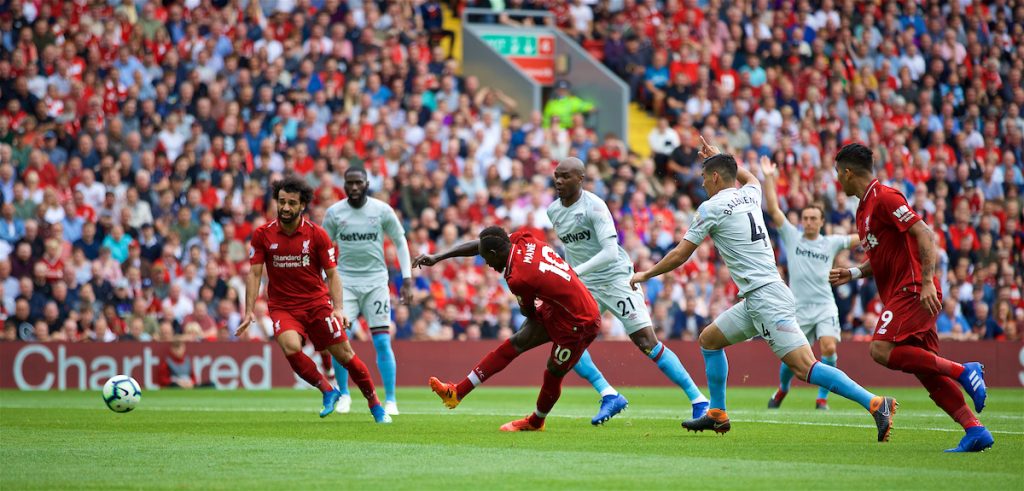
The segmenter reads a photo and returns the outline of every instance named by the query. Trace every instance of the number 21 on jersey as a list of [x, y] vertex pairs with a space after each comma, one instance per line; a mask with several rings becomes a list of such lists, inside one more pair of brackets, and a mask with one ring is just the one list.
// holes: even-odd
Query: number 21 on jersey
[[569, 273], [569, 265], [548, 246], [545, 245], [541, 251], [542, 261], [538, 262], [538, 267], [541, 272], [549, 272], [553, 273], [567, 281], [571, 281], [571, 276]]

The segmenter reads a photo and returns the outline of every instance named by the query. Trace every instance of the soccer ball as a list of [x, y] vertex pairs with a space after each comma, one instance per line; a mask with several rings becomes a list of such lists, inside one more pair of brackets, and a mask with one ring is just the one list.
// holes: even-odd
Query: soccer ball
[[118, 375], [111, 378], [105, 383], [102, 393], [103, 399], [109, 409], [115, 412], [122, 413], [132, 411], [141, 400], [141, 389], [137, 381], [131, 377], [126, 375]]

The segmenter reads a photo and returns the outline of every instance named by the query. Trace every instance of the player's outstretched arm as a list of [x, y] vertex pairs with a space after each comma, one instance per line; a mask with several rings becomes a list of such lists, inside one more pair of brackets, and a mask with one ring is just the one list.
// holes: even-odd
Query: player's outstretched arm
[[942, 309], [942, 305], [938, 298], [938, 293], [934, 283], [936, 252], [935, 238], [933, 232], [924, 222], [920, 220], [910, 228], [908, 232], [916, 241], [921, 262], [922, 288], [920, 295], [920, 300], [923, 306], [934, 316]]
[[855, 268], [835, 268], [829, 271], [829, 282], [834, 286], [839, 286], [859, 278], [869, 278], [873, 276], [873, 271], [869, 261], [866, 261]]
[[246, 279], [245, 308], [244, 316], [235, 333], [235, 337], [241, 337], [252, 323], [254, 319], [254, 311], [256, 300], [258, 296], [264, 265], [261, 263], [251, 265], [249, 273]]
[[698, 245], [684, 239], [660, 261], [653, 267], [647, 271], [635, 273], [630, 282], [631, 287], [636, 288], [636, 284], [645, 282], [652, 278], [673, 270], [685, 263], [690, 257], [696, 249]]
[[847, 248], [853, 249], [857, 247], [860, 243], [860, 239], [859, 235], [855, 234], [849, 234], [848, 237], [849, 243], [849, 247]]
[[413, 267], [430, 267], [441, 261], [454, 257], [472, 257], [479, 254], [479, 240], [473, 240], [456, 246], [444, 252], [437, 254], [424, 254], [417, 257], [413, 262]]
[[767, 211], [776, 227], [782, 227], [786, 218], [779, 205], [776, 187], [777, 165], [765, 156], [760, 157], [760, 164], [764, 177], [764, 184], [763, 186]]

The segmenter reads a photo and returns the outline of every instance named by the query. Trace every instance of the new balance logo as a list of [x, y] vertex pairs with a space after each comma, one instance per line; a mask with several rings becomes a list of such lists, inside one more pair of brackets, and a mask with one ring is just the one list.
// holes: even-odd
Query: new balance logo
[[902, 205], [892, 213], [898, 221], [903, 223], [907, 222], [913, 218], [913, 213], [907, 205]]
[[277, 250], [279, 246], [279, 244], [277, 243], [272, 243], [269, 248], [271, 250]]

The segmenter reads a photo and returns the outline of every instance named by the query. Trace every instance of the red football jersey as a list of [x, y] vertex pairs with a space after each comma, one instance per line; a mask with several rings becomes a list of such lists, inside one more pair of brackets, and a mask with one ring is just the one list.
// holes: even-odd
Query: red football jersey
[[537, 298], [553, 306], [559, 314], [576, 327], [600, 326], [600, 311], [595, 300], [571, 267], [547, 244], [537, 239], [529, 231], [517, 231], [510, 235], [512, 247], [504, 274], [506, 280], [512, 293], [516, 295], [522, 305], [532, 305]]
[[[921, 261], [919, 256], [917, 243], [907, 231], [921, 219], [910, 206], [905, 197], [898, 191], [873, 179], [857, 209], [856, 220], [858, 234], [869, 259], [881, 300], [885, 304], [889, 304], [893, 296], [901, 292], [919, 293], [922, 285]], [[940, 288], [937, 279], [931, 278], [938, 292]]]
[[270, 309], [305, 310], [331, 304], [328, 289], [322, 275], [323, 271], [336, 268], [336, 252], [333, 244], [323, 229], [303, 217], [295, 232], [290, 235], [285, 234], [277, 219], [256, 229], [251, 240], [250, 255], [250, 264], [265, 264], [268, 277], [268, 305]]

